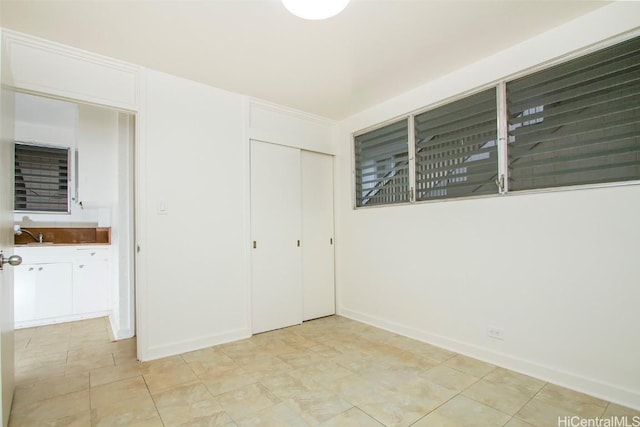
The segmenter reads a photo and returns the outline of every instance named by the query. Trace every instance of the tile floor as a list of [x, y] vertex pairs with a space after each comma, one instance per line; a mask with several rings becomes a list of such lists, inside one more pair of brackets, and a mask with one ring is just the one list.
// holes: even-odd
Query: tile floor
[[630, 422], [640, 413], [429, 345], [337, 316], [332, 316], [235, 342], [146, 363], [136, 363], [134, 339], [110, 343], [106, 319], [96, 319], [16, 331], [16, 390], [10, 426], [303, 426], [510, 426], [558, 426], [558, 416], [606, 417], [627, 415]]

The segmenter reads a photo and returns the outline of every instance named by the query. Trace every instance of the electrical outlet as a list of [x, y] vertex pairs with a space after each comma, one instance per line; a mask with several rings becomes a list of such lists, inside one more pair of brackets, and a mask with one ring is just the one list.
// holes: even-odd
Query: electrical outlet
[[504, 330], [501, 328], [489, 326], [488, 328], [487, 326], [487, 336], [488, 336], [495, 339], [503, 340], [505, 339], [504, 334]]

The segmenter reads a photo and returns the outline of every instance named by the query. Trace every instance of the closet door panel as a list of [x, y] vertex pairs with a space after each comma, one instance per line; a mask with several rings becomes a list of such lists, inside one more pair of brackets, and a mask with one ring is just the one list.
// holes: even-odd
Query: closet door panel
[[297, 245], [301, 238], [301, 211], [300, 150], [256, 141], [251, 141], [251, 206], [252, 252], [252, 326], [253, 334], [302, 323], [302, 269], [301, 248]]
[[303, 304], [303, 319], [307, 320], [335, 314], [334, 257], [333, 176], [333, 160], [332, 156], [306, 151], [301, 151], [302, 212], [302, 238]]

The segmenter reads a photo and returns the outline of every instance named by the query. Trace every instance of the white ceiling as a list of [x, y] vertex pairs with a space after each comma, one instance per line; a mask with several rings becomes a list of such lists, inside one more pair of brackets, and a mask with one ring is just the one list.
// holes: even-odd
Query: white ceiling
[[341, 119], [475, 61], [504, 49], [602, 6], [608, 2], [569, 0], [452, 1], [414, 0], [353, 0], [343, 13], [325, 21], [306, 21], [289, 14], [278, 0], [205, 0], [108, 1], [102, 0], [62, 1], [2, 0], [0, 13], [2, 26], [176, 75], [333, 119]]

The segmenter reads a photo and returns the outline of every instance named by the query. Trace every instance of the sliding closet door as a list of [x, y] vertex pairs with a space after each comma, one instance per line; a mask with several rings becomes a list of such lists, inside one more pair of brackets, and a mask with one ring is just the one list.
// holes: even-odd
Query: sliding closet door
[[301, 151], [302, 211], [303, 293], [303, 319], [307, 320], [335, 314], [334, 267], [334, 248], [333, 244], [334, 228], [333, 205], [333, 160], [332, 156], [306, 151]]
[[252, 267], [252, 314], [253, 334], [302, 323], [302, 318], [302, 265], [300, 241], [301, 237], [301, 211], [300, 150], [256, 141], [251, 141], [251, 193]]

